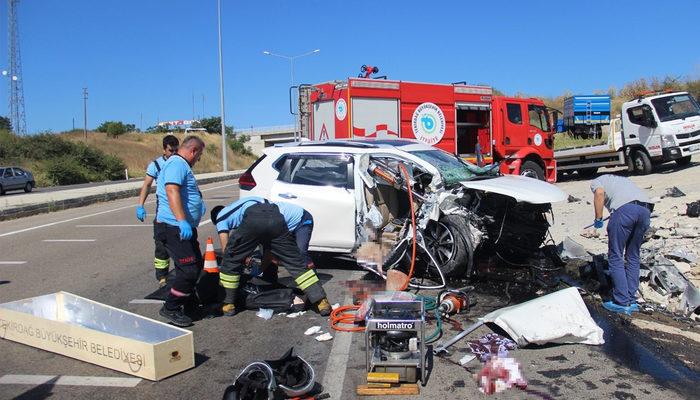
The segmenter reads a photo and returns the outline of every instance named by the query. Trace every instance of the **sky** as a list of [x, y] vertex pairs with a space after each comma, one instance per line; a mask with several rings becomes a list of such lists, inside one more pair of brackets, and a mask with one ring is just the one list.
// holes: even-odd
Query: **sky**
[[[700, 49], [697, 32], [700, 1], [529, 1], [439, 1], [395, 0], [367, 2], [327, 0], [222, 0], [223, 61], [226, 123], [238, 129], [294, 123], [289, 111], [290, 60], [264, 55], [263, 50], [292, 57], [320, 48], [319, 53], [294, 59], [296, 83], [316, 83], [356, 76], [362, 64], [376, 65], [389, 79], [441, 83], [462, 81], [492, 86], [508, 94], [523, 93], [536, 96], [556, 96], [565, 92], [586, 93], [613, 88], [643, 77], [671, 75], [686, 78], [700, 79]], [[61, 131], [83, 126], [82, 87], [88, 87], [88, 126], [93, 128], [107, 120], [119, 120], [145, 129], [161, 121], [220, 115], [216, 0], [20, 0], [18, 12], [26, 115], [28, 132]], [[0, 70], [8, 67], [7, 1], [0, 1]], [[8, 78], [0, 76], [0, 115], [8, 115]]]

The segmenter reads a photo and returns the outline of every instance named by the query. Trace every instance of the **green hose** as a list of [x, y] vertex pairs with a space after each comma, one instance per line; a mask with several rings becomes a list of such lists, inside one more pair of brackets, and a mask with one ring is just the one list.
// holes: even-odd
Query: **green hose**
[[420, 295], [416, 297], [423, 302], [425, 311], [428, 312], [434, 310], [436, 325], [435, 331], [426, 338], [426, 343], [431, 343], [437, 340], [440, 336], [442, 332], [442, 320], [436, 297], [430, 296], [420, 296]]

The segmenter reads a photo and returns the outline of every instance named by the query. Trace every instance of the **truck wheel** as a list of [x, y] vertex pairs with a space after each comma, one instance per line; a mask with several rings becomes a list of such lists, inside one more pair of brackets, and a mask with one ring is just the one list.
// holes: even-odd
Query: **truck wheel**
[[676, 164], [679, 166], [686, 166], [690, 164], [691, 162], [691, 157], [693, 156], [686, 156], [675, 160]]
[[596, 174], [598, 170], [597, 166], [592, 168], [585, 168], [579, 169], [577, 170], [579, 177], [589, 179], [587, 178], [591, 178], [596, 175]]
[[440, 265], [438, 266], [445, 276], [454, 277], [463, 276], [466, 271], [470, 271], [473, 260], [473, 249], [469, 234], [469, 226], [463, 216], [453, 215], [446, 215], [437, 222], [431, 221], [428, 225], [424, 236], [427, 247]]
[[632, 159], [634, 167], [636, 173], [642, 175], [646, 175], [652, 172], [653, 167], [650, 159], [646, 152], [642, 150], [636, 150], [632, 155]]
[[523, 163], [520, 171], [520, 175], [529, 177], [541, 180], [545, 180], [543, 168], [535, 162], [528, 160]]

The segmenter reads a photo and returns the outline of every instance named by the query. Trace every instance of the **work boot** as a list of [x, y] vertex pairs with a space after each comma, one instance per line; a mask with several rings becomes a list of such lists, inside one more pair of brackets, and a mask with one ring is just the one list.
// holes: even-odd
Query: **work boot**
[[236, 309], [234, 304], [228, 303], [224, 303], [222, 307], [222, 312], [224, 316], [234, 316], [236, 313]]
[[332, 308], [327, 298], [324, 298], [319, 301], [317, 305], [318, 311], [321, 316], [329, 316], [332, 311]]
[[632, 311], [629, 306], [623, 306], [616, 303], [611, 300], [612, 301], [603, 302], [602, 306], [609, 311], [617, 313], [621, 313], [629, 315], [631, 315]]
[[165, 277], [161, 277], [163, 278], [160, 278], [158, 284], [159, 282], [159, 288], [162, 288], [166, 286], [167, 284], [166, 278]]
[[168, 310], [165, 305], [160, 309], [159, 313], [162, 317], [166, 318], [171, 324], [181, 327], [186, 327], [192, 325], [192, 319], [185, 315], [181, 308], [178, 308], [174, 310]]

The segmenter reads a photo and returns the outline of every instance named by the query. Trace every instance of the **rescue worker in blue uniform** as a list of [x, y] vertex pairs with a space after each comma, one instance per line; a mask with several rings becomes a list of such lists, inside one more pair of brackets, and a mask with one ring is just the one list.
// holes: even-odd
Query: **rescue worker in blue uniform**
[[[225, 297], [222, 312], [227, 316], [236, 315], [235, 301], [245, 260], [255, 249], [260, 244], [269, 249], [283, 267], [292, 275], [298, 288], [305, 292], [310, 302], [316, 305], [318, 312], [325, 317], [333, 311], [314, 269], [307, 269], [305, 259], [299, 249], [298, 245], [307, 249], [312, 225], [302, 223], [309, 220], [310, 214], [305, 218], [304, 208], [281, 202], [274, 203], [259, 197], [246, 197], [235, 202], [219, 211], [214, 219], [224, 248], [222, 264], [220, 268], [220, 284], [225, 290]], [[301, 243], [297, 243], [295, 236], [297, 232], [302, 236]]]
[[595, 217], [593, 225], [596, 230], [604, 227], [603, 208], [607, 208], [610, 214], [607, 230], [608, 234], [608, 266], [612, 283], [612, 299], [603, 303], [603, 307], [613, 312], [629, 314], [640, 310], [636, 300], [636, 295], [639, 285], [640, 263], [640, 252], [645, 234], [650, 224], [650, 215], [653, 210], [654, 205], [645, 192], [636, 186], [629, 178], [606, 174], [600, 176], [592, 181], [590, 187], [594, 195], [594, 213]]
[[[177, 152], [179, 144], [179, 140], [173, 135], [167, 135], [162, 139], [163, 155], [154, 160], [148, 165], [142, 187], [140, 192], [138, 206], [136, 209], [136, 218], [142, 222], [145, 220], [147, 214], [144, 205], [148, 197], [153, 182], [157, 180], [161, 170], [170, 156]], [[170, 260], [167, 251], [163, 242], [158, 239], [158, 231], [163, 225], [157, 221], [157, 216], [153, 221], [153, 236], [155, 244], [154, 261], [155, 276], [161, 287], [166, 286], [166, 279], [169, 269]], [[156, 211], [158, 206], [156, 204]]]
[[160, 311], [160, 315], [176, 326], [189, 326], [193, 321], [183, 312], [183, 307], [193, 294], [195, 286], [203, 265], [201, 250], [197, 238], [197, 227], [206, 209], [192, 169], [201, 156], [205, 146], [204, 142], [196, 136], [188, 136], [183, 141], [177, 153], [168, 159], [162, 169], [158, 179], [156, 193], [158, 198], [157, 221], [163, 224], [157, 236], [164, 244], [169, 255], [173, 260], [175, 268], [175, 275], [164, 305]]

